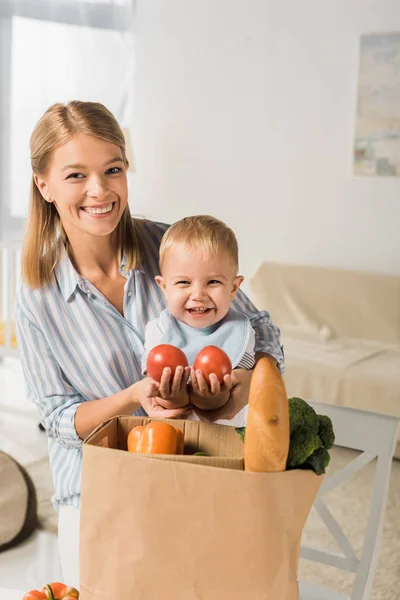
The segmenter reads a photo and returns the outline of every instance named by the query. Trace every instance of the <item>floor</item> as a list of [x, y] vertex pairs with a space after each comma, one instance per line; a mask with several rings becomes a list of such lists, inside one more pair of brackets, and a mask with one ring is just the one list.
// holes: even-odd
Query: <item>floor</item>
[[[30, 465], [36, 464], [47, 456], [47, 446], [46, 435], [38, 429], [38, 419], [36, 409], [25, 398], [24, 386], [20, 364], [16, 359], [4, 359], [0, 364], [0, 450], [7, 453], [29, 469]], [[58, 555], [57, 538], [55, 534], [47, 531], [38, 530], [26, 542], [0, 554], [0, 587], [15, 589], [33, 589], [42, 587], [45, 583], [61, 579], [61, 572]]]

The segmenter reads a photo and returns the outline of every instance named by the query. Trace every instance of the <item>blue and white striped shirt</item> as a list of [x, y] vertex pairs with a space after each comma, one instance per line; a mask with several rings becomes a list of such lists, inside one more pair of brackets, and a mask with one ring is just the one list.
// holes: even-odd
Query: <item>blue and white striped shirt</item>
[[[48, 286], [34, 290], [22, 284], [17, 297], [15, 321], [18, 341], [28, 397], [37, 405], [42, 423], [47, 431], [50, 463], [55, 491], [51, 501], [57, 511], [60, 504], [69, 504], [79, 508], [81, 487], [82, 441], [77, 434], [74, 423], [76, 410], [81, 403], [110, 396], [128, 387], [141, 378], [141, 360], [144, 350], [144, 335], [147, 322], [157, 317], [165, 307], [164, 297], [154, 279], [158, 272], [158, 254], [161, 237], [168, 226], [145, 220], [144, 230], [147, 237], [144, 241], [145, 257], [139, 268], [125, 272], [123, 262], [120, 271], [127, 279], [124, 289], [124, 318], [118, 311], [93, 285], [76, 271], [64, 249], [56, 269], [53, 282]], [[272, 354], [281, 366], [284, 362], [279, 329], [273, 325], [267, 311], [259, 312], [240, 290], [232, 306], [249, 317], [256, 334], [255, 350]]]

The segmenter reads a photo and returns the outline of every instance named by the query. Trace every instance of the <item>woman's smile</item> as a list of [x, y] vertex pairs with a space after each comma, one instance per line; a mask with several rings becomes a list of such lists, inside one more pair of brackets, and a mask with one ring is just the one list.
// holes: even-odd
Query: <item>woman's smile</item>
[[104, 204], [92, 206], [88, 206], [80, 207], [80, 210], [91, 218], [99, 219], [100, 218], [104, 218], [108, 216], [114, 212], [114, 208], [116, 205], [116, 201]]

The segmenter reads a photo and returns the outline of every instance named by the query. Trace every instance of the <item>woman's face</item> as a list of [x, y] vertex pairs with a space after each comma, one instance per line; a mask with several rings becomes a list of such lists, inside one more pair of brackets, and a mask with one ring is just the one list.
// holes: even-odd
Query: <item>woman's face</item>
[[68, 142], [55, 150], [46, 175], [35, 177], [36, 183], [45, 201], [54, 202], [65, 230], [71, 242], [77, 235], [88, 234], [92, 236], [108, 236], [116, 229], [127, 203], [127, 175], [120, 148], [116, 145], [88, 135], [77, 134]]

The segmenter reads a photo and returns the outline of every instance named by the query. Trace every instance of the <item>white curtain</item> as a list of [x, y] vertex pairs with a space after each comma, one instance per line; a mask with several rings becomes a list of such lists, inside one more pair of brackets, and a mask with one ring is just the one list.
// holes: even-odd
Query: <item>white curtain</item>
[[112, 111], [121, 125], [129, 132], [132, 122], [134, 87], [134, 0], [0, 0], [1, 69], [0, 76], [2, 102], [1, 109], [1, 123], [0, 140], [2, 151], [2, 171], [7, 164], [8, 176], [0, 181], [3, 222], [3, 237], [7, 237], [7, 221], [11, 226], [27, 217], [30, 177], [29, 152], [29, 136], [38, 119], [51, 104], [76, 99], [102, 102]]

